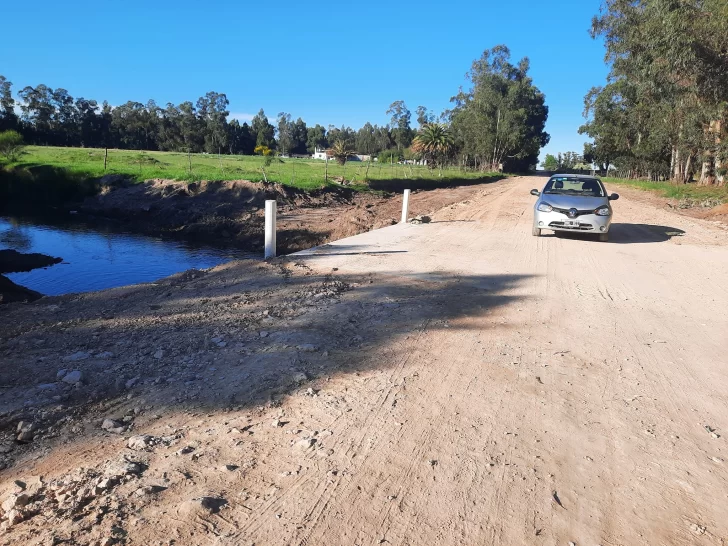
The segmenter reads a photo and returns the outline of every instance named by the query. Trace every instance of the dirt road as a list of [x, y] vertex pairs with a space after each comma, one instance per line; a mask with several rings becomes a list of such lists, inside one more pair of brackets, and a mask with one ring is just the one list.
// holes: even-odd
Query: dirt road
[[[467, 545], [586, 545], [725, 544], [728, 540], [728, 312], [728, 232], [720, 225], [681, 216], [625, 195], [618, 202], [610, 244], [576, 237], [530, 236], [532, 189], [544, 180], [521, 178], [491, 184], [471, 200], [436, 212], [432, 224], [395, 226], [336, 242], [268, 265], [231, 264], [204, 274], [185, 274], [160, 283], [83, 296], [45, 299], [27, 306], [11, 305], [1, 319], [5, 426], [32, 422], [41, 433], [24, 445], [0, 445], [9, 467], [2, 472], [3, 499], [25, 487], [29, 494], [20, 507], [4, 506], [5, 544], [51, 544], [54, 539], [84, 544]], [[39, 393], [37, 383], [51, 382], [61, 366], [83, 371], [83, 381], [62, 383], [48, 394]]]

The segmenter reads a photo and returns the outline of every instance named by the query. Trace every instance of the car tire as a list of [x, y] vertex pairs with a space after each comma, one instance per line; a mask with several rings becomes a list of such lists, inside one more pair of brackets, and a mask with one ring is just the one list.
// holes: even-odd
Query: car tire
[[541, 234], [541, 229], [534, 226], [533, 228], [532, 226], [532, 235], [536, 237], [539, 237]]
[[607, 233], [602, 233], [604, 234], [599, 234], [598, 239], [599, 237], [599, 242], [608, 242], [609, 240], [609, 234]]

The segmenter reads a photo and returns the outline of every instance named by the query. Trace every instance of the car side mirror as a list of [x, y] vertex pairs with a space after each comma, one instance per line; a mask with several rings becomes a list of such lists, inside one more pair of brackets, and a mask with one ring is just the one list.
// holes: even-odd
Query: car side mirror
[[535, 189], [532, 189], [530, 192], [530, 194], [536, 196], [540, 196], [540, 194], [539, 190]]
[[612, 193], [608, 198], [608, 200], [613, 201], [615, 201], [619, 199], [620, 195], [616, 193]]

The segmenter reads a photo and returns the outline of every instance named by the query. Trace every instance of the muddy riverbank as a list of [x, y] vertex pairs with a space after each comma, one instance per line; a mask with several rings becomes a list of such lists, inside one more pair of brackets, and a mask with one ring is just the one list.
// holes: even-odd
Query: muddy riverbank
[[[259, 251], [263, 248], [264, 202], [270, 198], [278, 202], [278, 254], [287, 254], [398, 222], [401, 214], [401, 193], [383, 192], [356, 192], [345, 187], [305, 191], [280, 185], [239, 181], [186, 183], [166, 180], [151, 180], [144, 183], [130, 186], [122, 183], [104, 186], [99, 195], [88, 198], [76, 208], [76, 213], [88, 219], [111, 219], [128, 228], [144, 233], [233, 246], [240, 249]], [[429, 213], [480, 194], [488, 184], [481, 184], [425, 190], [414, 190], [410, 205], [411, 216]]]

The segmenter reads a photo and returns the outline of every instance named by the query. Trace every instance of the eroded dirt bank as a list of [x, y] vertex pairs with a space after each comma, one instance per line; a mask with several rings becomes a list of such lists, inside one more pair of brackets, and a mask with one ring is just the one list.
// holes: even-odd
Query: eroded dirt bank
[[16, 284], [3, 275], [0, 275], [0, 304], [4, 304], [16, 302], [27, 302], [34, 301], [44, 296], [40, 293]]
[[[243, 249], [258, 250], [263, 247], [264, 203], [267, 198], [278, 201], [278, 247], [281, 254], [294, 252], [398, 222], [401, 214], [401, 193], [358, 193], [342, 187], [305, 192], [277, 184], [255, 183], [244, 181], [188, 183], [162, 180], [153, 180], [139, 185], [107, 186], [98, 196], [87, 199], [79, 208], [80, 212], [99, 217], [118, 220], [127, 227], [146, 233], [166, 235], [232, 245]], [[482, 193], [489, 184], [484, 184], [414, 191], [411, 202], [411, 216], [429, 213], [454, 203], [464, 201]]]
[[720, 544], [728, 540], [726, 413], [728, 330], [728, 232], [720, 225], [685, 217], [626, 195], [617, 203], [611, 243], [599, 243], [584, 237], [530, 236], [533, 180], [509, 179], [492, 185], [469, 201], [437, 210], [431, 224], [389, 227], [271, 263], [231, 263], [206, 272], [191, 271], [151, 284], [5, 306], [0, 313], [0, 442], [1, 544], [238, 544], [558, 545]]
[[6, 273], [23, 272], [32, 270], [38, 268], [51, 266], [60, 263], [63, 259], [36, 253], [21, 253], [14, 250], [0, 250], [0, 304], [4, 304], [8, 303], [34, 301], [42, 297], [40, 293], [15, 284], [2, 274]]

